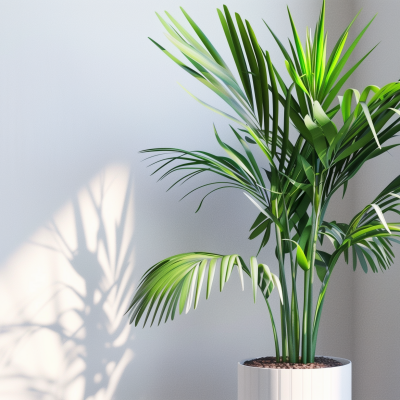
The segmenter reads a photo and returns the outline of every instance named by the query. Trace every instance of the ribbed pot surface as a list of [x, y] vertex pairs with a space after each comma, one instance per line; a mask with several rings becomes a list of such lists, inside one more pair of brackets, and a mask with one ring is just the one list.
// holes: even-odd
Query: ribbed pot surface
[[351, 378], [352, 365], [350, 361], [345, 359], [333, 357], [328, 357], [341, 362], [343, 366], [317, 369], [278, 369], [253, 367], [242, 365], [246, 360], [238, 363], [238, 400], [352, 400], [352, 376]]

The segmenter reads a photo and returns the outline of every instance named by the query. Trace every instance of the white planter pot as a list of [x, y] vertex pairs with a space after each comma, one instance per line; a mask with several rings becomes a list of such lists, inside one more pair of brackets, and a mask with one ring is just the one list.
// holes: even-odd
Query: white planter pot
[[345, 359], [333, 357], [328, 357], [341, 362], [343, 366], [317, 369], [278, 369], [253, 367], [242, 365], [246, 360], [238, 363], [238, 400], [352, 400], [352, 395], [351, 362]]

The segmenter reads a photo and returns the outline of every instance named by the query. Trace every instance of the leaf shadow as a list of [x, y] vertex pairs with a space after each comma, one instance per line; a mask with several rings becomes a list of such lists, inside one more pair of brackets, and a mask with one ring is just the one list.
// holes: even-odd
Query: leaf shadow
[[[132, 174], [128, 167], [113, 166], [106, 168], [91, 182], [72, 198], [65, 214], [61, 219], [56, 216], [36, 235], [25, 244], [43, 259], [39, 266], [50, 280], [50, 284], [43, 285], [31, 295], [24, 296], [18, 286], [15, 290], [16, 296], [22, 297], [19, 307], [10, 307], [12, 314], [7, 323], [0, 324], [0, 362], [2, 373], [0, 377], [0, 394], [10, 395], [10, 389], [23, 398], [38, 399], [111, 399], [124, 372], [133, 357], [130, 343], [133, 339], [127, 320], [123, 315], [133, 292], [132, 282], [134, 245], [133, 224], [133, 187]], [[17, 265], [22, 271], [25, 265]], [[73, 232], [65, 227], [74, 227]]]

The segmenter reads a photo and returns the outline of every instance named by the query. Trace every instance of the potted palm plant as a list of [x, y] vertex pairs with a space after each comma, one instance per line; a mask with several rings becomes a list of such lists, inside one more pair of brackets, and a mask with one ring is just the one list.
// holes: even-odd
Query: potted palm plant
[[[271, 321], [275, 345], [274, 357], [239, 363], [239, 399], [351, 399], [351, 363], [347, 360], [331, 358], [316, 358], [315, 353], [321, 316], [328, 284], [341, 254], [348, 264], [350, 259], [355, 270], [358, 263], [365, 272], [387, 269], [393, 262], [392, 242], [398, 242], [400, 224], [386, 222], [385, 213], [398, 212], [396, 208], [400, 203], [400, 176], [395, 179], [349, 222], [326, 221], [325, 215], [333, 194], [340, 190], [345, 194], [348, 183], [368, 160], [383, 154], [399, 144], [387, 144], [400, 130], [400, 82], [390, 83], [381, 88], [371, 85], [360, 92], [354, 89], [343, 90], [345, 83], [370, 52], [348, 69], [347, 62], [372, 20], [345, 50], [349, 31], [358, 15], [353, 19], [337, 41], [331, 53], [327, 56], [327, 36], [325, 32], [325, 0], [314, 33], [308, 31], [303, 46], [290, 12], [289, 16], [293, 37], [287, 49], [266, 23], [267, 28], [283, 53], [290, 82], [286, 83], [271, 60], [269, 52], [261, 48], [250, 23], [237, 14], [233, 17], [226, 6], [217, 12], [234, 61], [235, 74], [193, 19], [182, 9], [184, 16], [194, 32], [190, 33], [170, 14], [166, 13], [170, 23], [157, 14], [167, 32], [166, 36], [183, 54], [185, 61], [181, 61], [159, 44], [152, 40], [169, 58], [224, 100], [234, 112], [234, 117], [195, 98], [202, 104], [231, 120], [236, 147], [226, 144], [213, 128], [222, 153], [217, 155], [202, 151], [191, 151], [175, 148], [155, 148], [142, 151], [158, 157], [156, 172], [163, 171], [162, 179], [176, 172], [183, 172], [172, 186], [189, 180], [204, 172], [217, 178], [208, 184], [212, 192], [227, 187], [242, 190], [260, 213], [251, 227], [250, 239], [261, 238], [259, 252], [274, 236], [275, 252], [279, 267], [275, 272], [253, 255], [247, 264], [239, 254], [223, 255], [204, 252], [190, 252], [169, 257], [152, 266], [142, 278], [128, 310], [131, 323], [174, 320], [175, 314], [197, 308], [203, 285], [208, 299], [215, 275], [219, 276], [219, 287], [221, 292], [236, 266], [243, 286], [244, 274], [250, 278], [254, 300], [260, 295], [266, 303]], [[280, 323], [278, 328], [268, 299], [275, 288], [280, 300]], [[331, 251], [320, 250], [325, 238], [331, 243]], [[298, 287], [303, 284], [303, 302], [298, 297]], [[317, 303], [313, 304], [313, 292], [319, 290]]]

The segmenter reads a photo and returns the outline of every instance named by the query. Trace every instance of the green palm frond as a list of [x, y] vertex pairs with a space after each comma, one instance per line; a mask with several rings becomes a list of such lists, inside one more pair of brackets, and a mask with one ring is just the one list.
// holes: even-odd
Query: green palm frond
[[[382, 146], [400, 131], [399, 117], [393, 120], [393, 116], [397, 116], [397, 108], [400, 104], [400, 84], [397, 82], [386, 85], [381, 89], [375, 86], [369, 86], [360, 94], [353, 89], [346, 90], [342, 100], [340, 108], [345, 122], [339, 130], [331, 119], [324, 111], [318, 101], [313, 102], [313, 119], [310, 114], [305, 117], [306, 125], [311, 133], [313, 144], [309, 145], [314, 148], [322, 167], [319, 171], [321, 177], [319, 181], [323, 184], [322, 203], [322, 217], [332, 196], [339, 188], [344, 187], [345, 192], [348, 183], [368, 160], [385, 153], [399, 144], [394, 144], [387, 146]], [[355, 97], [355, 107], [352, 108], [351, 103], [353, 96]], [[367, 102], [369, 93], [373, 94], [371, 99]]]
[[[288, 12], [294, 40], [294, 46], [290, 41], [290, 45], [292, 52], [292, 57], [268, 25], [267, 26], [276, 41], [284, 56], [288, 73], [299, 89], [300, 89], [310, 98], [311, 102], [318, 101], [326, 112], [340, 90], [348, 79], [371, 52], [369, 52], [343, 75], [339, 80], [339, 78], [349, 59], [361, 39], [372, 22], [373, 18], [350, 45], [346, 52], [342, 54], [347, 40], [350, 29], [359, 14], [351, 22], [339, 38], [334, 47], [327, 62], [327, 34], [325, 31], [325, 0], [324, 0], [318, 21], [313, 36], [308, 27], [306, 33], [305, 48], [302, 43], [293, 19], [289, 9]], [[299, 101], [303, 103], [304, 107], [306, 103], [302, 95], [298, 92]]]
[[[355, 263], [358, 258], [364, 269], [365, 264], [363, 258], [357, 255], [367, 252], [368, 254], [373, 253], [377, 256], [380, 266], [384, 269], [388, 268], [392, 262], [393, 253], [390, 251], [391, 242], [396, 241], [400, 227], [399, 224], [388, 223], [384, 215], [389, 212], [400, 214], [400, 176], [398, 176], [388, 185], [379, 194], [372, 203], [363, 208], [360, 212], [356, 214], [349, 224], [339, 223], [335, 221], [329, 223], [324, 221], [321, 225], [319, 234], [328, 237], [334, 246], [336, 254], [332, 259], [330, 263], [332, 268], [335, 266], [337, 254], [345, 253], [345, 257], [348, 262], [348, 249], [354, 245], [353, 260]], [[372, 270], [377, 271], [375, 263], [370, 263]], [[366, 255], [367, 260], [370, 261], [370, 257]]]
[[265, 301], [269, 298], [272, 291], [276, 287], [282, 302], [282, 288], [278, 277], [270, 271], [267, 265], [258, 263], [256, 257], [251, 257], [249, 269], [241, 257], [236, 254], [232, 255], [223, 255], [201, 252], [195, 252], [176, 255], [160, 261], [148, 270], [141, 280], [135, 295], [128, 309], [130, 321], [136, 325], [144, 318], [143, 327], [151, 316], [151, 326], [158, 315], [158, 325], [164, 319], [165, 323], [169, 318], [173, 320], [178, 310], [180, 315], [184, 311], [188, 313], [192, 305], [196, 310], [200, 298], [203, 282], [206, 286], [205, 296], [207, 300], [210, 295], [215, 275], [219, 273], [219, 290], [223, 290], [225, 284], [229, 279], [234, 268], [236, 266], [240, 277], [242, 290], [244, 290], [243, 271], [252, 279], [253, 295], [255, 302], [257, 290], [260, 289]]
[[[218, 143], [228, 156], [217, 156], [207, 152], [199, 151], [189, 151], [173, 148], [155, 148], [142, 151], [144, 153], [155, 153], [163, 158], [151, 164], [152, 165], [163, 163], [153, 173], [153, 174], [167, 168], [167, 171], [161, 175], [160, 180], [165, 178], [174, 172], [182, 171], [190, 173], [179, 179], [171, 187], [175, 186], [179, 182], [183, 183], [197, 175], [204, 172], [211, 172], [226, 180], [222, 182], [213, 182], [212, 185], [217, 184], [233, 188], [240, 189], [250, 194], [256, 198], [266, 206], [268, 202], [268, 195], [265, 189], [265, 181], [253, 154], [246, 143], [238, 132], [234, 131], [237, 138], [242, 148], [242, 153], [236, 150], [221, 140], [216, 130], [215, 133]], [[162, 157], [166, 153], [172, 153], [172, 156]], [[191, 191], [190, 193], [202, 187], [202, 186]]]
[[384, 214], [388, 212], [400, 213], [400, 176], [398, 176], [383, 189], [373, 201], [361, 211], [347, 224], [333, 222], [329, 223], [325, 222], [321, 225], [320, 234], [329, 237], [336, 250], [333, 253], [319, 262], [319, 266], [323, 268], [321, 278], [322, 283], [315, 313], [313, 341], [315, 347], [322, 308], [328, 284], [333, 270], [340, 255], [344, 254], [346, 262], [349, 263], [349, 250], [352, 249], [352, 262], [354, 271], [359, 263], [365, 273], [369, 268], [374, 272], [378, 272], [378, 268], [383, 271], [389, 268], [394, 263], [394, 254], [391, 248], [393, 243], [400, 243], [400, 223], [387, 223]]
[[[167, 37], [171, 42], [184, 56], [191, 66], [174, 56], [162, 46], [151, 39], [153, 43], [171, 59], [200, 82], [205, 85], [226, 102], [234, 111], [241, 121], [260, 139], [267, 142], [270, 135], [272, 144], [272, 157], [274, 157], [279, 136], [277, 119], [279, 103], [282, 99], [278, 93], [275, 76], [276, 70], [269, 59], [269, 57], [261, 48], [250, 24], [247, 20], [243, 21], [239, 14], [235, 14], [236, 26], [228, 8], [224, 6], [223, 11], [217, 10], [240, 80], [240, 84], [236, 79], [219, 53], [193, 19], [182, 9], [183, 14], [192, 27], [198, 39], [187, 32], [177, 20], [167, 13], [172, 25], [166, 22], [162, 17], [157, 15], [167, 31]], [[202, 102], [211, 109], [224, 115], [226, 114]], [[294, 98], [292, 103], [295, 108], [297, 104]], [[270, 128], [270, 119], [273, 123]]]
[[353, 269], [355, 270], [359, 262], [364, 272], [368, 272], [368, 265], [373, 272], [378, 272], [378, 266], [382, 271], [389, 268], [393, 262], [394, 254], [391, 248], [393, 242], [400, 243], [400, 223], [394, 223], [382, 224], [378, 215], [374, 220], [366, 224], [360, 225], [356, 229], [351, 232], [347, 232], [342, 243], [330, 256], [329, 261], [324, 260], [318, 272], [322, 270], [322, 275], [318, 274], [322, 282], [316, 307], [313, 328], [313, 347], [315, 352], [316, 344], [322, 309], [324, 303], [326, 292], [333, 270], [340, 255], [344, 253], [346, 262], [349, 262], [349, 249], [352, 249]]

